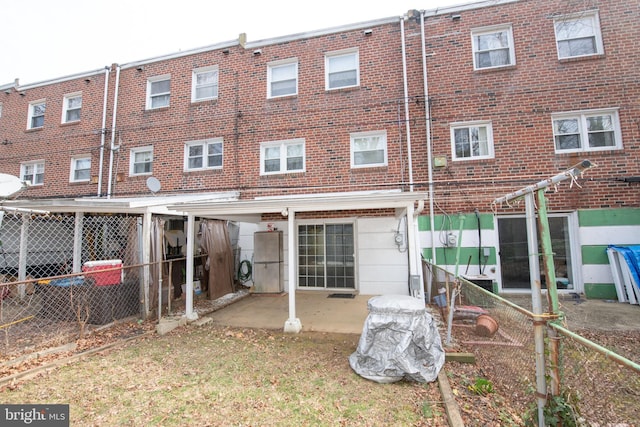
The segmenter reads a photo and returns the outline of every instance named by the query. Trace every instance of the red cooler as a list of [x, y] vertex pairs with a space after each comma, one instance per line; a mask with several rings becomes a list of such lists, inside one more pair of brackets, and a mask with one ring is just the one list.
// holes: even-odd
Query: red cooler
[[[84, 263], [82, 270], [87, 278], [94, 278], [96, 286], [103, 286], [116, 285], [121, 282], [122, 274], [122, 260], [116, 259], [111, 260], [89, 261]], [[103, 270], [111, 270], [109, 271], [101, 271]]]

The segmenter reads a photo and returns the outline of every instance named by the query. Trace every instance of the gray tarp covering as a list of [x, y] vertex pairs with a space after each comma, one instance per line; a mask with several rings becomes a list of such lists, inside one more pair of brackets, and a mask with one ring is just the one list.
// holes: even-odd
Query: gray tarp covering
[[349, 358], [352, 369], [362, 377], [381, 383], [389, 383], [398, 381], [404, 378], [420, 382], [431, 382], [435, 380], [444, 363], [445, 355], [438, 330], [432, 317], [426, 310], [423, 303], [418, 299], [410, 296], [394, 295], [372, 297], [368, 302], [369, 311], [357, 349]]

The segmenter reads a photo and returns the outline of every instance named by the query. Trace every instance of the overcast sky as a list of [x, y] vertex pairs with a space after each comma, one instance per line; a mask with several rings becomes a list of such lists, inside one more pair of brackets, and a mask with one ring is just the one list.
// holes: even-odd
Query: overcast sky
[[0, 14], [3, 18], [0, 27], [0, 85], [11, 83], [18, 77], [21, 85], [29, 84], [101, 68], [116, 63], [122, 64], [237, 39], [240, 33], [246, 33], [249, 42], [348, 24], [403, 15], [410, 9], [429, 10], [452, 5], [470, 3], [477, 0], [329, 0], [319, 1], [297, 0], [181, 0], [173, 1], [151, 0], [0, 0]]

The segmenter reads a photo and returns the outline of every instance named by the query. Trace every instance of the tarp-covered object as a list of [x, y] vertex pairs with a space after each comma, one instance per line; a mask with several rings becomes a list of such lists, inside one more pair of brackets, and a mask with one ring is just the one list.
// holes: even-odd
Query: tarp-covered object
[[379, 383], [390, 383], [406, 379], [422, 382], [433, 382], [444, 364], [445, 356], [438, 330], [432, 317], [426, 310], [423, 303], [418, 299], [410, 296], [394, 295], [372, 297], [368, 302], [369, 311], [357, 349], [349, 358], [352, 369], [361, 376]]

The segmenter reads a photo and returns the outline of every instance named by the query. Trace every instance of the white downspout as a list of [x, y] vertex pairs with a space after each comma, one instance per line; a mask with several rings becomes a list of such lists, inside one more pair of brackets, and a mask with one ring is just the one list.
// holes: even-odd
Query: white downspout
[[105, 83], [104, 90], [103, 111], [102, 122], [101, 135], [100, 152], [99, 163], [98, 184], [97, 195], [99, 198], [102, 194], [103, 165], [104, 159], [105, 136], [106, 132], [106, 117], [107, 111], [108, 91], [108, 87], [110, 71], [109, 67], [105, 67]]
[[405, 17], [400, 17], [401, 35], [402, 58], [403, 72], [404, 99], [405, 115], [405, 123], [407, 139], [407, 155], [409, 174], [410, 191], [413, 192], [414, 188], [413, 181], [412, 152], [411, 147], [411, 137], [409, 115], [409, 101], [407, 77], [407, 71], [405, 41], [405, 32], [404, 21]]
[[117, 110], [118, 101], [119, 83], [120, 71], [120, 67], [121, 66], [117, 65], [116, 70], [116, 76], [114, 94], [114, 101], [111, 137], [110, 151], [109, 168], [108, 177], [107, 198], [111, 198], [112, 186], [113, 164], [113, 159], [115, 146]]
[[[422, 53], [423, 75], [425, 102], [425, 115], [426, 125], [427, 147], [428, 176], [429, 186], [429, 208], [430, 224], [431, 240], [432, 262], [437, 265], [436, 251], [435, 234], [434, 203], [434, 194], [432, 156], [431, 125], [429, 92], [428, 91], [428, 83], [426, 57], [426, 52], [424, 22], [424, 11], [421, 10], [420, 17]], [[430, 289], [427, 296], [430, 298]]]

